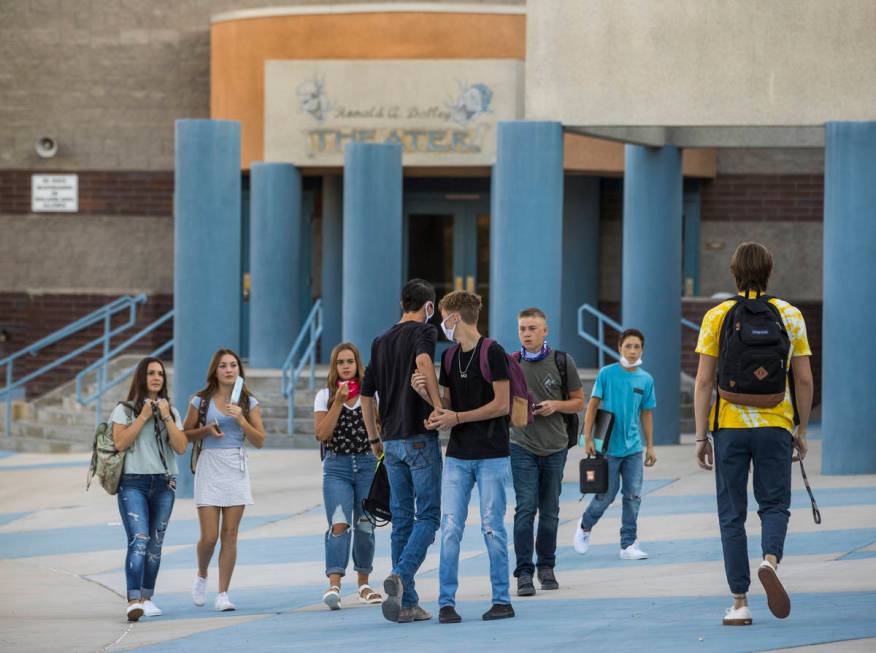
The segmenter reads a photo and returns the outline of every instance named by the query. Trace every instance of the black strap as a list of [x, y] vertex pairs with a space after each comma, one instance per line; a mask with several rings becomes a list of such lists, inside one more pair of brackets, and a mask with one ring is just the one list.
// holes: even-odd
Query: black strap
[[808, 480], [808, 478], [802, 460], [799, 460], [800, 467], [805, 487], [810, 499], [814, 522], [817, 524], [821, 524], [822, 518]]
[[556, 350], [554, 352], [555, 363], [562, 380], [562, 400], [569, 400], [568, 381], [568, 376], [567, 357], [565, 352]]
[[[166, 478], [170, 478], [171, 476], [166, 460], [164, 444], [162, 437], [161, 438], [162, 429], [167, 431], [166, 424], [160, 413], [160, 412], [156, 405], [153, 402], [152, 407], [154, 430], [155, 437], [157, 442], [159, 454], [165, 473]], [[172, 411], [171, 413], [171, 419], [173, 419]]]

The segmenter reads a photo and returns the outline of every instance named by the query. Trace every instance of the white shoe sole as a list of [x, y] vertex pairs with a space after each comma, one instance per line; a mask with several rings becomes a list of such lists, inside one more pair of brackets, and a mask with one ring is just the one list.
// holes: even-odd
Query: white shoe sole
[[331, 610], [339, 610], [341, 607], [340, 596], [337, 594], [332, 592], [325, 595], [323, 599], [323, 603]]
[[194, 596], [192, 596], [192, 600], [194, 605], [198, 607], [202, 607], [205, 605], [206, 601], [206, 597], [201, 598], [197, 598]]
[[130, 622], [136, 622], [143, 616], [144, 612], [141, 606], [127, 611], [127, 620]]
[[752, 618], [738, 619], [728, 619], [724, 618], [722, 622], [724, 626], [748, 626], [752, 625]]

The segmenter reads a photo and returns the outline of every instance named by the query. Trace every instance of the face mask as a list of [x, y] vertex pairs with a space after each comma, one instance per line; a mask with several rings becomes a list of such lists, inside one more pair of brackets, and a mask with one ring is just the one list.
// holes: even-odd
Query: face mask
[[[431, 302], [427, 302], [426, 307], [426, 314], [425, 323], [429, 323], [434, 315], [434, 306]], [[430, 309], [430, 304], [431, 306], [431, 312]]]
[[625, 368], [629, 369], [643, 365], [642, 364], [642, 359], [640, 358], [634, 363], [631, 364], [625, 357], [621, 356], [620, 361], [621, 365]]
[[441, 328], [444, 334], [448, 340], [453, 341], [453, 337], [456, 326], [455, 323], [453, 327], [448, 328], [445, 324], [446, 320], [441, 322]]
[[360, 390], [360, 385], [358, 380], [354, 377], [345, 382], [343, 381], [337, 381], [337, 386], [340, 387], [343, 383], [347, 384], [349, 389], [348, 400], [352, 400], [359, 394]]
[[540, 351], [535, 353], [531, 353], [522, 346], [520, 352], [523, 359], [530, 362], [536, 362], [544, 359], [550, 351], [546, 339]]

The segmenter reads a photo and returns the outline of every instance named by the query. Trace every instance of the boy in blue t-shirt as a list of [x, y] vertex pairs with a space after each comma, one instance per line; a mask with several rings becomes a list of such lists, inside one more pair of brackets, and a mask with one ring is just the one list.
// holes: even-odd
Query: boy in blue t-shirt
[[612, 502], [620, 488], [623, 497], [620, 559], [638, 560], [647, 558], [647, 554], [639, 548], [637, 538], [637, 518], [641, 501], [640, 495], [643, 479], [643, 461], [642, 432], [645, 440], [644, 466], [653, 466], [656, 461], [653, 445], [653, 410], [656, 406], [653, 377], [640, 368], [645, 335], [635, 329], [628, 329], [621, 334], [619, 341], [620, 362], [605, 367], [599, 370], [585, 416], [584, 432], [587, 454], [594, 455], [596, 451], [592, 430], [598, 407], [614, 414], [615, 420], [606, 455], [608, 461], [609, 483], [607, 492], [595, 496], [583, 514], [574, 538], [574, 548], [579, 555], [586, 553], [590, 544], [590, 532]]

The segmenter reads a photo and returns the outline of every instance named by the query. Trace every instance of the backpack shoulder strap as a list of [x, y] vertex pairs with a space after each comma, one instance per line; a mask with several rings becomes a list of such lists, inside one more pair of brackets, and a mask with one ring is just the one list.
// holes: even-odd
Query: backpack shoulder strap
[[554, 350], [554, 360], [562, 381], [562, 394], [564, 400], [569, 398], [568, 381], [568, 374], [567, 357], [565, 352], [558, 350]]
[[493, 379], [489, 364], [489, 349], [495, 341], [490, 338], [485, 336], [482, 339], [479, 355], [479, 363], [482, 375], [484, 379], [488, 384], [492, 384]]
[[198, 416], [198, 420], [197, 427], [199, 428], [205, 426], [207, 421], [207, 414], [209, 406], [209, 399], [206, 398], [200, 395], [195, 395], [199, 397]]
[[442, 356], [442, 364], [445, 373], [448, 377], [450, 375], [452, 368], [452, 361], [453, 357], [456, 353], [460, 346], [457, 342], [450, 347], [446, 350]]

